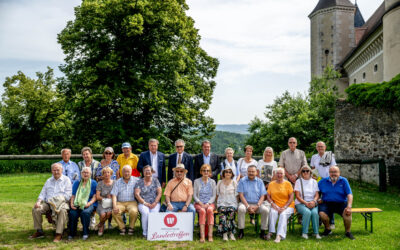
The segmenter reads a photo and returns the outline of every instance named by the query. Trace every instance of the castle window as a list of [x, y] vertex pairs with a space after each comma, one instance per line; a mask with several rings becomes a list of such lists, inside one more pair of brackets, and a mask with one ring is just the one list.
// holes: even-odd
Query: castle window
[[378, 65], [376, 63], [374, 66], [374, 72], [377, 72], [378, 70]]
[[355, 85], [357, 81], [356, 78], [354, 78], [353, 82]]
[[362, 75], [363, 80], [367, 79], [366, 78], [366, 73], [364, 71]]

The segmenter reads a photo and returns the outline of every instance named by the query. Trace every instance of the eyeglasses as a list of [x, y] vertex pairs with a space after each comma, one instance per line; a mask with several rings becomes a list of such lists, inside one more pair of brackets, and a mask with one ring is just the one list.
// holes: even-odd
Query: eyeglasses
[[106, 155], [112, 155], [114, 153], [109, 152], [105, 152]]
[[177, 170], [174, 172], [179, 173], [183, 173], [185, 171], [181, 170], [183, 171]]
[[311, 171], [308, 170], [302, 170], [302, 173], [307, 173]]
[[174, 146], [177, 148], [183, 148], [185, 146], [181, 145], [179, 146]]
[[225, 171], [225, 173], [233, 174], [232, 173], [232, 171]]
[[210, 172], [210, 170], [206, 169], [208, 170], [203, 170], [203, 172]]

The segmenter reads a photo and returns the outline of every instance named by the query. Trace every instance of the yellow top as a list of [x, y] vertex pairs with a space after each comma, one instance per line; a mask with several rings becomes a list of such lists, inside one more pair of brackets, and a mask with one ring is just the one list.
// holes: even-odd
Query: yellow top
[[131, 153], [129, 157], [127, 158], [123, 155], [125, 154], [121, 154], [117, 157], [117, 161], [120, 167], [119, 173], [120, 171], [120, 175], [122, 178], [122, 168], [126, 165], [130, 165], [133, 171], [134, 170], [137, 168], [138, 160], [139, 160], [137, 156], [135, 154]]
[[[277, 183], [276, 181], [272, 181], [269, 185], [267, 191], [274, 203], [280, 207], [283, 207], [288, 201], [290, 196], [293, 192], [293, 188], [290, 182], [284, 180], [283, 183]], [[294, 201], [288, 206], [294, 208]]]

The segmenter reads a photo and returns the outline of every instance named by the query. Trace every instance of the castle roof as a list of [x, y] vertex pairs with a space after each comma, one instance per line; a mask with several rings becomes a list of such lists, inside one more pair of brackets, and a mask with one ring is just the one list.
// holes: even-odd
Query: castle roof
[[356, 28], [359, 27], [363, 26], [365, 23], [365, 22], [360, 10], [359, 9], [357, 3], [355, 5], [356, 9], [354, 19], [354, 25]]
[[320, 10], [332, 7], [339, 6], [350, 7], [354, 7], [354, 5], [348, 0], [319, 0], [318, 4], [310, 14], [309, 16]]

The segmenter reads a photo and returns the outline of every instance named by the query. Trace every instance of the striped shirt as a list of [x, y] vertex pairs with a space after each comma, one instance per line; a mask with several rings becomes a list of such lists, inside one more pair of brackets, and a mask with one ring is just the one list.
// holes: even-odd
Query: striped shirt
[[127, 184], [122, 177], [115, 182], [115, 184], [111, 192], [111, 195], [113, 195], [117, 197], [117, 201], [120, 202], [135, 201], [134, 193], [134, 189], [136, 184], [139, 179], [139, 178], [132, 176], [131, 177]]

